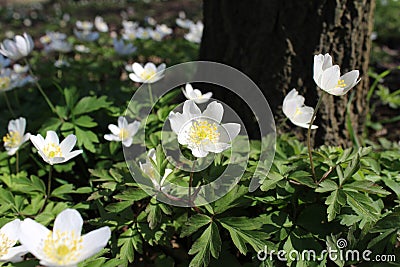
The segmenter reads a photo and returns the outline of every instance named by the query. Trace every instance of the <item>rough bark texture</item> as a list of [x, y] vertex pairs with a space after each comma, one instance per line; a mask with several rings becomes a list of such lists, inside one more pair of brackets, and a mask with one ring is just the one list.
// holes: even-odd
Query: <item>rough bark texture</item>
[[[287, 92], [293, 88], [297, 88], [300, 93], [306, 97], [306, 105], [315, 106], [320, 93], [312, 79], [313, 71], [313, 55], [320, 53], [329, 53], [333, 58], [334, 64], [341, 66], [342, 73], [355, 69], [360, 69], [362, 80], [354, 89], [354, 99], [351, 105], [350, 114], [353, 127], [357, 133], [361, 132], [367, 109], [365, 105], [365, 99], [368, 89], [368, 78], [367, 74], [370, 48], [370, 41], [369, 37], [372, 29], [374, 4], [374, 0], [309, 0], [305, 1], [293, 0], [253, 0], [249, 1], [237, 0], [204, 0], [204, 21], [205, 27], [200, 52], [200, 59], [221, 62], [232, 66], [244, 72], [259, 86], [268, 100], [273, 113], [278, 116], [282, 115], [280, 107]], [[326, 96], [316, 122], [320, 127], [317, 135], [319, 140], [323, 140], [329, 144], [348, 144], [349, 136], [346, 126], [346, 106], [351, 93], [343, 97]]]

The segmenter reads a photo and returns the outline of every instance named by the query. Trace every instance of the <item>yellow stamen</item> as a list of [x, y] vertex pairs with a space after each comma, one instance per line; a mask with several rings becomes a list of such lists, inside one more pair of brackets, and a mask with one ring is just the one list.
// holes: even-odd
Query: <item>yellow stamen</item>
[[1, 257], [7, 254], [9, 249], [15, 245], [16, 241], [17, 240], [12, 240], [7, 237], [4, 233], [1, 233], [0, 236], [0, 257]]
[[347, 86], [345, 83], [346, 82], [342, 79], [338, 80], [337, 88], [338, 87], [343, 88]]
[[48, 143], [50, 144], [46, 144], [43, 149], [43, 153], [49, 158], [60, 157], [62, 157], [62, 153], [61, 148], [60, 146], [55, 144], [56, 143]]
[[156, 71], [152, 70], [144, 70], [142, 74], [141, 73], [141, 77], [143, 80], [147, 80], [149, 79], [156, 74]]
[[119, 134], [119, 138], [122, 140], [126, 139], [128, 136], [128, 132], [125, 128], [121, 128]]
[[214, 143], [218, 142], [220, 134], [217, 130], [218, 128], [216, 123], [211, 123], [205, 120], [201, 120], [203, 121], [198, 121], [194, 122], [189, 130], [189, 138], [190, 142], [195, 144], [197, 145], [201, 144], [204, 140], [208, 140], [213, 143]]
[[14, 148], [19, 146], [21, 142], [21, 137], [19, 133], [15, 131], [11, 131], [3, 137], [4, 146], [8, 148]]
[[0, 77], [0, 90], [2, 90], [6, 89], [10, 86], [11, 80], [9, 77]]
[[301, 115], [303, 113], [299, 107], [297, 107], [294, 115], [295, 116]]
[[54, 234], [51, 230], [43, 242], [43, 252], [49, 262], [56, 263], [60, 265], [67, 265], [72, 263], [76, 261], [83, 247], [82, 245], [83, 239], [79, 236], [72, 232], [65, 232], [55, 231]]

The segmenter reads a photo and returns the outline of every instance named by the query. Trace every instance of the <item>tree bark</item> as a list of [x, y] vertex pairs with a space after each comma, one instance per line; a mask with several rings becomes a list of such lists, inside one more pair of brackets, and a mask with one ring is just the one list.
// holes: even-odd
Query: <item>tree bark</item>
[[[371, 42], [370, 37], [373, 21], [374, 0], [310, 0], [306, 1], [292, 0], [253, 0], [249, 1], [233, 0], [204, 0], [204, 22], [205, 26], [200, 51], [200, 59], [224, 63], [236, 68], [248, 75], [260, 88], [266, 97], [275, 116], [282, 117], [281, 105], [284, 97], [292, 88], [296, 88], [306, 99], [306, 105], [314, 107], [322, 90], [317, 89], [313, 79], [313, 55], [321, 53], [329, 53], [333, 58], [333, 63], [340, 65], [342, 73], [359, 68], [362, 81], [344, 97], [327, 95], [318, 114], [316, 123], [320, 126], [317, 136], [319, 143], [342, 145], [349, 144], [349, 132], [346, 126], [346, 108], [350, 95], [354, 93], [354, 98], [349, 107], [351, 123], [355, 133], [361, 134], [367, 110], [365, 103], [368, 90], [368, 67]], [[218, 97], [226, 93], [215, 92]]]

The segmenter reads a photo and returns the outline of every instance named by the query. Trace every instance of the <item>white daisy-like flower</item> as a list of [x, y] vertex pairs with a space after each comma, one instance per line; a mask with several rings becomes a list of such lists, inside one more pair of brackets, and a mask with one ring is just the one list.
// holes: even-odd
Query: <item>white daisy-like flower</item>
[[96, 28], [99, 32], [108, 32], [109, 28], [107, 24], [101, 16], [96, 16], [95, 19], [94, 23]]
[[77, 29], [84, 31], [91, 31], [93, 28], [93, 23], [89, 21], [84, 21], [78, 20], [75, 25]]
[[14, 40], [8, 39], [4, 40], [2, 44], [0, 46], [0, 53], [9, 58], [16, 61], [28, 55], [33, 50], [34, 46], [33, 40], [32, 39], [30, 35], [24, 32], [23, 36], [19, 35], [15, 35]]
[[184, 38], [189, 41], [195, 43], [200, 43], [201, 41], [204, 26], [202, 22], [200, 21], [198, 21], [195, 25], [194, 23], [189, 26], [189, 33], [185, 34]]
[[80, 154], [84, 151], [80, 150], [71, 151], [75, 145], [77, 140], [76, 136], [72, 134], [68, 135], [60, 144], [59, 139], [55, 131], [47, 131], [45, 140], [39, 133], [37, 136], [31, 135], [30, 138], [31, 141], [38, 151], [39, 155], [43, 158], [43, 160], [51, 165], [63, 163]]
[[81, 235], [83, 221], [79, 212], [73, 209], [66, 209], [57, 215], [52, 231], [40, 224], [29, 218], [25, 219], [21, 224], [20, 243], [32, 254], [40, 261], [40, 265], [52, 267], [76, 267], [81, 262], [96, 254], [106, 246], [111, 235], [110, 228], [106, 226], [92, 231], [84, 235]]
[[99, 34], [98, 32], [86, 31], [80, 31], [76, 29], [73, 30], [75, 36], [80, 40], [83, 41], [87, 42], [91, 42], [95, 41], [99, 38]]
[[155, 162], [157, 161], [156, 156], [156, 150], [153, 148], [149, 150], [147, 155], [146, 162], [144, 163], [139, 162], [139, 165], [141, 169], [151, 180], [156, 191], [161, 191], [166, 188], [163, 185], [166, 179], [173, 171], [174, 170], [169, 169], [165, 169], [165, 172], [163, 176], [160, 181], [158, 172], [154, 168], [152, 163], [151, 160]]
[[206, 157], [209, 152], [218, 153], [230, 148], [232, 140], [240, 133], [240, 124], [232, 123], [221, 124], [224, 111], [222, 104], [218, 103], [214, 101], [209, 104], [204, 112], [202, 112], [193, 100], [186, 100], [183, 106], [183, 113], [178, 113], [170, 112], [169, 119], [172, 129], [178, 136], [178, 142], [182, 145], [186, 145], [192, 152], [195, 157]]
[[80, 44], [82, 45], [75, 45], [74, 48], [77, 52], [84, 53], [90, 53], [90, 48], [86, 47], [87, 46]]
[[144, 67], [140, 64], [135, 62], [132, 66], [133, 73], [129, 73], [129, 78], [135, 82], [144, 83], [153, 83], [158, 81], [164, 77], [164, 74], [166, 65], [163, 63], [156, 67], [153, 63], [149, 62], [147, 63], [146, 63]]
[[113, 40], [113, 44], [115, 52], [119, 55], [124, 56], [129, 55], [135, 52], [138, 49], [131, 43], [127, 43], [126, 45], [123, 39], [117, 40], [119, 39], [114, 38]]
[[133, 141], [133, 137], [137, 132], [139, 128], [141, 122], [135, 121], [129, 124], [126, 118], [122, 116], [121, 115], [118, 119], [118, 126], [111, 123], [108, 127], [112, 134], [108, 134], [104, 135], [104, 138], [109, 141], [121, 141], [122, 143], [125, 147], [129, 147], [131, 146]]
[[208, 102], [212, 96], [212, 92], [208, 92], [204, 94], [198, 89], [193, 89], [192, 85], [188, 83], [187, 83], [184, 90], [182, 87], [182, 89], [183, 93], [188, 100], [192, 100], [196, 103], [199, 104]]
[[314, 56], [314, 72], [313, 77], [318, 87], [330, 94], [337, 96], [344, 95], [360, 81], [359, 76], [359, 70], [353, 70], [341, 76], [340, 73], [340, 67], [337, 65], [332, 65], [332, 57], [328, 54], [324, 55], [320, 54]]
[[9, 121], [8, 128], [8, 132], [3, 138], [4, 146], [6, 150], [8, 155], [14, 155], [19, 148], [24, 143], [28, 140], [29, 140], [30, 134], [28, 133], [25, 134], [26, 123], [26, 119], [22, 117], [18, 118], [19, 119]]
[[[305, 98], [303, 96], [299, 95], [296, 89], [292, 89], [284, 99], [282, 108], [283, 112], [288, 119], [294, 124], [300, 127], [306, 128], [308, 129], [314, 110], [313, 108], [304, 105]], [[311, 129], [316, 129], [319, 127], [312, 124]]]
[[19, 262], [23, 260], [22, 256], [29, 252], [27, 250], [24, 246], [18, 246], [14, 247], [17, 242], [19, 241], [20, 237], [20, 222], [19, 218], [5, 224], [0, 230], [0, 262]]

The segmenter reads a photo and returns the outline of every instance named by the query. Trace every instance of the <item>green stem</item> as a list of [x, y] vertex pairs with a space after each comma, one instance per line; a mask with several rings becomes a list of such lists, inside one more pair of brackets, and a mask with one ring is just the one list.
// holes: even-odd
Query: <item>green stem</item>
[[[55, 107], [52, 103], [51, 101], [44, 91], [37, 79], [35, 79], [35, 84], [39, 91], [42, 95], [50, 108], [51, 109], [53, 113], [57, 115], [61, 121], [63, 121], [62, 117], [59, 115]], [[29, 68], [29, 72], [32, 77], [35, 77], [27, 59], [25, 59], [25, 63]]]
[[9, 101], [8, 97], [6, 92], [4, 92], [4, 96], [7, 107], [9, 110], [12, 116], [12, 117], [16, 117], [14, 112]]
[[151, 85], [152, 84], [148, 83], [149, 96], [151, 108], [153, 108], [154, 102], [152, 91]]
[[18, 175], [19, 171], [19, 153], [17, 149], [16, 154], [16, 172]]
[[51, 187], [52, 174], [53, 170], [53, 165], [50, 165], [49, 175], [48, 177], [47, 190], [46, 201], [49, 197], [50, 199]]
[[323, 97], [325, 94], [325, 92], [323, 91], [318, 101], [311, 119], [308, 130], [307, 135], [307, 141], [308, 151], [311, 169], [314, 180], [315, 181], [317, 181], [315, 170], [313, 162], [312, 154], [311, 137], [311, 128], [315, 120], [317, 112], [322, 102]]

